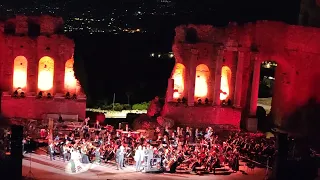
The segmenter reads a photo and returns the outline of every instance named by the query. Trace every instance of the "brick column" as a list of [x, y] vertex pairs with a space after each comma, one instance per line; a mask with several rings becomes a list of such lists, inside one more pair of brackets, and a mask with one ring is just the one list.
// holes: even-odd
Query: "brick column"
[[195, 65], [198, 58], [198, 50], [194, 49], [192, 49], [191, 52], [192, 53], [191, 56], [189, 63], [189, 71], [187, 81], [188, 79], [188, 106], [194, 106], [194, 99], [195, 87], [196, 69]]
[[215, 74], [215, 78], [213, 100], [213, 105], [215, 105], [219, 106], [220, 104], [220, 100], [221, 84], [221, 75], [223, 59], [223, 49], [220, 49], [218, 52], [218, 56], [216, 58], [216, 63]]
[[173, 93], [174, 89], [174, 79], [170, 78], [168, 80], [168, 84], [167, 97], [166, 98], [167, 102], [172, 102], [173, 100], [173, 95], [174, 91]]
[[258, 57], [257, 54], [254, 54], [254, 64], [253, 75], [251, 91], [250, 108], [249, 115], [252, 116], [256, 116], [257, 107], [258, 97], [259, 88], [260, 76], [260, 70], [261, 62], [260, 62]]
[[55, 62], [54, 67], [55, 65], [54, 74], [54, 94], [64, 94], [64, 83], [65, 67], [65, 62], [67, 62], [63, 59], [61, 59], [63, 57], [57, 57], [60, 58], [58, 61], [58, 58]]
[[37, 95], [38, 91], [38, 76], [39, 60], [33, 57], [31, 57], [35, 59], [30, 59], [30, 60], [27, 67], [28, 68], [27, 88], [27, 93], [29, 93], [29, 95]]
[[238, 54], [237, 68], [236, 75], [235, 89], [234, 102], [234, 106], [237, 107], [241, 107], [241, 102], [242, 88], [242, 84], [243, 68], [244, 56], [244, 52], [239, 51]]

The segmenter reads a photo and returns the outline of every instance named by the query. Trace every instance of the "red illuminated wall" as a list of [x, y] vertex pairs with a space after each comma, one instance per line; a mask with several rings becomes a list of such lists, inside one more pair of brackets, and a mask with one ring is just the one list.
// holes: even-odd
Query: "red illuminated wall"
[[[13, 86], [14, 66], [14, 61], [16, 57], [24, 57], [27, 61], [27, 85], [23, 90], [28, 98], [15, 99], [6, 97], [2, 97], [1, 108], [1, 113], [8, 117], [17, 117], [34, 118], [38, 119], [40, 111], [42, 114], [51, 113], [77, 114], [83, 119], [86, 107], [85, 96], [80, 90], [77, 94], [83, 100], [76, 100], [72, 101], [62, 98], [65, 94], [65, 66], [67, 61], [72, 58], [74, 50], [74, 41], [61, 34], [56, 34], [57, 30], [63, 26], [63, 19], [58, 17], [45, 16], [35, 17], [17, 16], [0, 24], [0, 52], [0, 87], [3, 93], [9, 95], [16, 90]], [[53, 72], [53, 87], [44, 93], [51, 93], [55, 98], [51, 100], [44, 98], [40, 101], [35, 101], [36, 96], [41, 90], [38, 85], [39, 75], [39, 66], [48, 67], [52, 64]], [[28, 24], [31, 23], [39, 26], [40, 30], [38, 37], [28, 37]], [[40, 59], [44, 57], [47, 57], [53, 60], [54, 63], [39, 63]], [[9, 34], [4, 30], [9, 27], [8, 24], [13, 25], [14, 34]], [[17, 103], [25, 105], [23, 109], [18, 107]], [[13, 115], [19, 108], [19, 116]]]
[[240, 128], [241, 112], [239, 109], [218, 107], [211, 106], [201, 107], [197, 106], [193, 107], [186, 107], [182, 105], [178, 106], [174, 104], [167, 104], [163, 107], [167, 118], [174, 119], [176, 124], [188, 126], [205, 127], [214, 125], [215, 127], [224, 128], [225, 125], [230, 125], [224, 129], [236, 129]]
[[[274, 61], [278, 64], [275, 77], [276, 79], [271, 113], [276, 125], [286, 128], [290, 128], [293, 122], [292, 117], [300, 108], [307, 105], [310, 99], [314, 98], [316, 102], [320, 102], [320, 43], [320, 29], [315, 28], [290, 25], [280, 22], [264, 21], [260, 21], [255, 23], [249, 23], [242, 26], [231, 23], [228, 27], [222, 28], [218, 28], [206, 25], [187, 25], [176, 27], [176, 33], [175, 40], [172, 48], [176, 59], [176, 63], [182, 63], [186, 68], [186, 72], [192, 73], [198, 64], [206, 64], [209, 68], [212, 81], [212, 86], [210, 90], [213, 94], [208, 97], [213, 102], [211, 106], [215, 106], [220, 107], [220, 103], [215, 94], [219, 94], [219, 90], [215, 84], [220, 84], [216, 80], [221, 74], [217, 69], [223, 66], [227, 66], [231, 69], [230, 98], [234, 107], [244, 110], [241, 118], [244, 118], [255, 115], [257, 104], [257, 100], [259, 85], [260, 63], [263, 61]], [[203, 107], [203, 110], [191, 101], [186, 107], [175, 108], [170, 106], [169, 110], [163, 110], [163, 116], [169, 116], [181, 123], [189, 118], [182, 120], [177, 113], [192, 113], [192, 117], [196, 117], [199, 119], [205, 119], [213, 124], [217, 122], [215, 115]], [[185, 93], [189, 94], [188, 102], [191, 96], [193, 95], [188, 92], [195, 90], [192, 81], [195, 79], [187, 76], [185, 80]], [[191, 28], [196, 31], [196, 35], [197, 43], [189, 43], [186, 38]], [[197, 107], [196, 109], [190, 109], [189, 105]], [[166, 104], [175, 103], [174, 99], [173, 101]], [[235, 122], [231, 117], [230, 122]], [[224, 119], [229, 117], [220, 117]], [[225, 120], [223, 122], [229, 122]]]

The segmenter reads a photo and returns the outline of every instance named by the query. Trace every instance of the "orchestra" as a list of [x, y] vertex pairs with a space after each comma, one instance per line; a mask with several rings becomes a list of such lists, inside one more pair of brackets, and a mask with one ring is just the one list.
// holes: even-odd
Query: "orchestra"
[[130, 158], [135, 161], [136, 172], [143, 170], [147, 171], [154, 168], [162, 169], [170, 172], [174, 172], [179, 168], [196, 172], [201, 170], [215, 173], [216, 168], [219, 168], [227, 164], [235, 172], [239, 170], [239, 161], [240, 153], [244, 155], [249, 154], [250, 151], [258, 150], [262, 152], [268, 152], [273, 153], [274, 148], [273, 144], [263, 143], [258, 146], [253, 146], [254, 139], [244, 138], [236, 134], [232, 137], [226, 138], [223, 143], [214, 132], [213, 128], [210, 127], [203, 131], [199, 129], [194, 130], [189, 127], [183, 128], [177, 127], [177, 129], [172, 131], [167, 126], [163, 129], [157, 127], [154, 132], [154, 136], [149, 136], [140, 132], [132, 131], [127, 124], [125, 130], [116, 129], [109, 125], [103, 126], [97, 121], [91, 129], [89, 126], [89, 118], [87, 118], [80, 129], [84, 132], [80, 136], [73, 132], [66, 134], [61, 138], [57, 138], [48, 145], [48, 153], [52, 161], [59, 154], [61, 159], [65, 161], [69, 161], [71, 157], [71, 151], [78, 151], [81, 155], [80, 161], [85, 164], [90, 163], [105, 163], [112, 160], [116, 160], [118, 170], [120, 170], [124, 168]]

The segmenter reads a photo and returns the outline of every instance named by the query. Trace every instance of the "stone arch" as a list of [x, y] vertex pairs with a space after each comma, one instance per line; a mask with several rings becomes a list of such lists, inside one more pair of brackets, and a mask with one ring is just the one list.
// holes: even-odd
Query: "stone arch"
[[210, 75], [210, 71], [207, 65], [203, 64], [199, 64], [196, 68], [195, 86], [195, 90], [194, 94], [195, 98], [199, 98], [201, 99], [206, 98], [210, 98], [208, 97], [209, 87]]
[[[271, 98], [272, 96], [270, 111], [270, 116], [275, 124], [280, 127], [280, 126], [284, 127], [284, 120], [291, 107], [290, 101], [292, 97], [292, 81], [295, 75], [295, 67], [289, 63], [288, 58], [284, 55], [262, 55], [256, 60], [253, 75], [253, 84], [251, 92], [252, 93], [251, 102], [250, 114], [255, 116], [257, 108], [258, 104], [257, 104], [260, 80], [261, 63], [265, 61], [274, 62], [277, 64], [274, 74], [275, 79], [273, 85], [272, 93]], [[260, 72], [255, 74], [255, 71]], [[264, 104], [265, 107], [269, 107], [268, 106]], [[258, 91], [254, 88], [257, 87]], [[254, 93], [256, 90], [256, 94]]]
[[221, 72], [221, 79], [220, 92], [221, 90], [220, 95], [220, 100], [228, 100], [230, 95], [230, 91], [231, 83], [232, 73], [231, 69], [227, 66], [223, 66]]
[[54, 75], [54, 61], [51, 57], [47, 56], [43, 56], [39, 61], [38, 74], [38, 89], [41, 91], [48, 92], [46, 91], [51, 91], [53, 87]]
[[185, 38], [186, 42], [190, 44], [194, 44], [198, 42], [198, 37], [197, 30], [194, 28], [188, 28], [186, 29]]
[[65, 68], [64, 83], [64, 87], [66, 91], [67, 92], [72, 93], [76, 93], [77, 83], [77, 79], [75, 78], [74, 71], [74, 59], [69, 59], [65, 64]]
[[22, 88], [20, 89], [25, 89], [27, 85], [27, 73], [28, 63], [27, 59], [23, 56], [17, 56], [14, 60], [13, 78], [13, 88], [15, 89]]
[[173, 80], [174, 78], [174, 91], [173, 95], [174, 99], [176, 99], [180, 98], [180, 99], [184, 97], [185, 84], [185, 77], [186, 69], [184, 65], [180, 63], [176, 63], [172, 77]]

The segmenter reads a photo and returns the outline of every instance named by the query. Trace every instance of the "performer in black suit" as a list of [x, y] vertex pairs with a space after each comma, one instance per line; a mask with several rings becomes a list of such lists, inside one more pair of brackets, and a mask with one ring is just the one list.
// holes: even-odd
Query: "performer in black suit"
[[86, 118], [84, 122], [82, 127], [83, 133], [83, 138], [87, 139], [89, 136], [89, 122], [90, 118], [88, 118], [90, 117]]
[[48, 151], [50, 158], [51, 162], [53, 158], [54, 161], [55, 159], [54, 145], [54, 144], [51, 142], [48, 147]]
[[63, 123], [64, 122], [61, 115], [59, 115], [58, 121], [59, 123]]
[[233, 172], [235, 172], [239, 171], [239, 153], [237, 152], [235, 152], [235, 154], [232, 161], [233, 161], [232, 164], [232, 168]]

